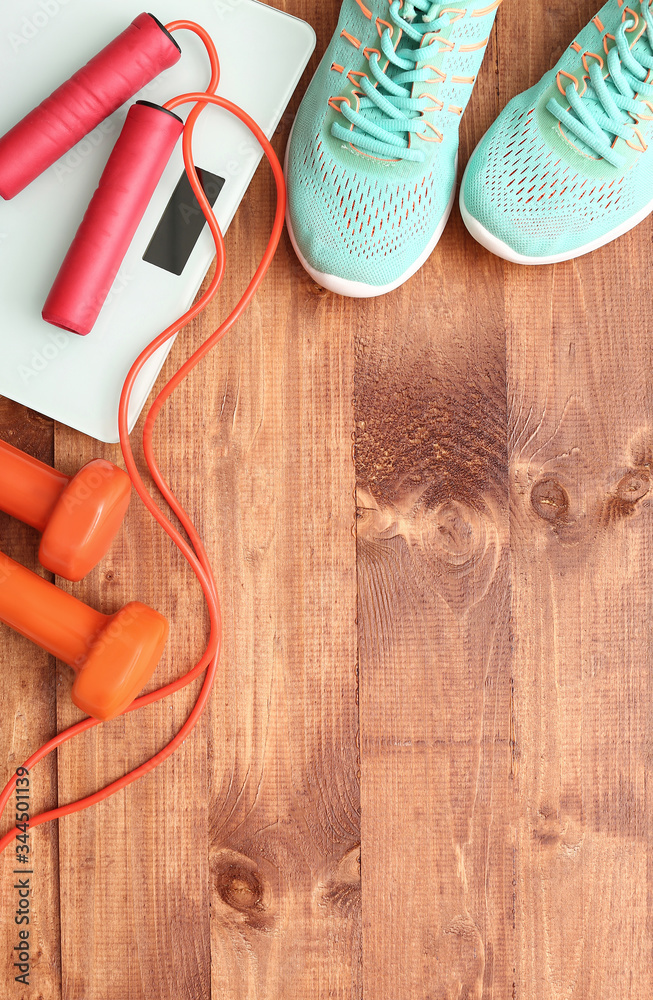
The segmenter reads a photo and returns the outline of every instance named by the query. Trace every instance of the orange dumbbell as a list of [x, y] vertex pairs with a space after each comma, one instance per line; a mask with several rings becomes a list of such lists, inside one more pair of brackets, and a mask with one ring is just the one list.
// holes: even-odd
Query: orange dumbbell
[[52, 572], [72, 581], [80, 580], [95, 567], [108, 550], [123, 520], [130, 501], [131, 483], [126, 473], [111, 463], [101, 459], [90, 462], [72, 479], [0, 440], [0, 509], [37, 529], [42, 535], [38, 558], [43, 566]]
[[168, 622], [161, 614], [139, 602], [132, 602], [112, 616], [101, 614], [14, 561], [0, 552], [0, 620], [71, 666], [77, 675], [72, 692], [73, 701], [84, 712], [103, 721], [121, 714], [137, 696], [156, 669], [168, 636]]

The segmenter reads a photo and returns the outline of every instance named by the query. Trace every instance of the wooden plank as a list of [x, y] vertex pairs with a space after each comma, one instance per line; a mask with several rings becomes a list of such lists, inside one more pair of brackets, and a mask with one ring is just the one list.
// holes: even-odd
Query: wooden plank
[[577, 262], [531, 271], [508, 268], [506, 279], [510, 419], [515, 705], [518, 770], [515, 785], [519, 818], [516, 834], [517, 995], [540, 1000], [565, 997], [616, 1000], [651, 995], [653, 989], [651, 900], [653, 896], [651, 770], [651, 734], [653, 727], [650, 560], [653, 533], [651, 408], [653, 403], [651, 331], [653, 308], [645, 295], [634, 309], [631, 275], [650, 273], [650, 221], [617, 243]]
[[[650, 275], [650, 219], [635, 232], [591, 256], [553, 268], [506, 268], [507, 363], [509, 409], [516, 758], [515, 902], [516, 964], [514, 996], [538, 999], [617, 1000], [651, 994], [653, 872], [651, 865], [651, 656], [649, 647], [651, 518], [649, 492], [651, 385], [651, 300], [634, 292], [633, 275]], [[516, 60], [509, 44], [500, 44], [501, 103], [537, 80], [597, 9], [591, 0], [574, 4], [552, 4], [544, 36], [537, 16], [527, 19], [520, 47], [530, 58]]]
[[[509, 564], [503, 287], [501, 262], [485, 253], [467, 236], [456, 209], [440, 245], [424, 270], [395, 296], [360, 306], [356, 372], [361, 757], [364, 986], [365, 1000], [433, 998], [508, 998], [513, 965], [511, 814], [511, 687], [509, 637]], [[463, 159], [496, 113], [496, 46], [491, 44], [481, 80], [463, 124]]]
[[[92, 809], [60, 822], [61, 941], [63, 989], [66, 1000], [123, 1000], [124, 996], [202, 1000], [210, 995], [209, 962], [206, 730], [202, 722], [173, 759], [131, 787]], [[140, 600], [157, 608], [171, 620], [171, 636], [166, 653], [148, 689], [162, 685], [191, 667], [201, 653], [205, 630], [201, 591], [135, 496], [124, 526], [109, 554], [85, 580], [73, 586], [59, 579], [58, 584], [107, 614], [115, 611], [131, 600]], [[169, 700], [91, 731], [59, 750], [59, 801], [68, 802], [103, 786], [152, 756], [175, 734], [187, 716], [197, 692], [197, 685]], [[165, 472], [183, 454], [190, 458], [202, 449], [201, 413], [195, 407], [174, 405], [175, 431], [162, 435], [157, 448]], [[59, 426], [56, 431], [57, 467], [69, 472], [96, 456], [120, 461], [118, 447], [103, 446]], [[62, 666], [56, 708], [59, 731], [81, 716], [70, 700], [71, 672]], [[181, 496], [192, 510], [202, 486], [200, 480], [184, 475]], [[181, 339], [167, 370], [178, 367], [187, 350]]]
[[[360, 841], [357, 737], [355, 487], [352, 453], [353, 329], [350, 306], [319, 291], [305, 276], [286, 239], [248, 322], [240, 324], [217, 359], [214, 378], [210, 479], [216, 491], [222, 528], [210, 538], [223, 579], [226, 628], [225, 654], [211, 713], [211, 787], [210, 814], [213, 966], [213, 996], [222, 1000], [283, 1000], [290, 995], [319, 999], [360, 997]], [[247, 235], [270, 218], [256, 207], [271, 202], [270, 179], [264, 172], [236, 221], [233, 238], [238, 250], [235, 285], [242, 287], [260, 252], [261, 236], [253, 247]]]
[[[357, 996], [360, 958], [355, 601], [354, 480], [351, 457], [353, 356], [350, 328], [333, 317], [329, 303], [309, 288], [299, 300], [286, 276], [300, 267], [286, 246], [254, 307], [220, 350], [191, 379], [162, 418], [156, 447], [180, 497], [198, 517], [221, 584], [226, 627], [225, 653], [211, 708], [199, 729], [172, 762], [125, 793], [62, 826], [62, 959], [65, 998], [207, 997], [284, 997], [300, 971], [314, 996]], [[136, 596], [171, 614], [174, 656], [157, 673], [158, 684], [187, 668], [200, 652], [204, 617], [188, 574], [135, 503], [121, 540], [96, 574], [74, 590], [93, 604], [113, 608]], [[67, 800], [98, 787], [155, 751], [183, 721], [193, 699], [183, 694], [168, 705], [148, 709], [145, 717], [124, 719], [86, 737], [84, 747], [67, 748], [61, 753], [60, 795]], [[273, 186], [264, 166], [228, 237], [228, 277], [218, 303], [177, 343], [167, 369], [170, 373], [227, 313], [256, 267], [272, 217]], [[61, 429], [57, 437], [60, 466], [81, 458], [79, 437]], [[59, 707], [59, 726], [68, 725], [75, 714], [66, 700]], [[213, 915], [213, 966], [209, 954], [209, 900]], [[82, 455], [116, 453], [87, 445]], [[278, 145], [281, 152], [290, 125], [287, 118]]]
[[[58, 1000], [61, 996], [61, 975], [59, 937], [58, 833], [56, 827], [49, 825], [33, 830], [29, 836], [31, 876], [15, 875], [14, 870], [24, 867], [17, 863], [15, 849], [9, 846], [0, 859], [0, 961], [0, 977], [7, 995], [20, 1000], [41, 996]], [[56, 729], [55, 708], [56, 674], [55, 661], [21, 636], [0, 625], [0, 659], [2, 682], [0, 689], [0, 759], [3, 763], [2, 785], [39, 746], [53, 735]], [[53, 461], [53, 422], [0, 397], [0, 437], [45, 462]], [[37, 556], [40, 537], [36, 531], [0, 512], [0, 536], [2, 552], [47, 577], [39, 565]], [[33, 815], [56, 804], [57, 776], [57, 757], [52, 757], [30, 775], [30, 811]], [[19, 930], [28, 930], [32, 969], [29, 988], [14, 980], [21, 972], [13, 966], [17, 959], [13, 950], [19, 943]], [[30, 878], [30, 925], [15, 924], [18, 903], [17, 881]], [[12, 796], [1, 827], [3, 833], [15, 825], [15, 800]]]
[[[361, 997], [359, 808], [357, 733], [358, 725], [356, 655], [355, 482], [351, 448], [353, 428], [353, 328], [349, 306], [316, 288], [301, 268], [287, 238], [247, 321], [235, 330], [216, 359], [211, 400], [213, 433], [209, 477], [216, 490], [222, 528], [210, 538], [223, 583], [226, 628], [223, 664], [211, 708], [210, 807], [213, 996], [222, 1000], [284, 1000], [290, 995], [320, 999]], [[256, 267], [269, 221], [273, 189], [267, 168], [262, 169], [230, 232], [234, 256], [228, 301]], [[306, 18], [318, 29], [318, 53], [323, 51], [336, 23], [337, 5], [317, 9], [305, 0], [282, 4], [289, 13]], [[283, 153], [294, 111], [316, 65], [314, 58], [277, 138], [277, 150]]]

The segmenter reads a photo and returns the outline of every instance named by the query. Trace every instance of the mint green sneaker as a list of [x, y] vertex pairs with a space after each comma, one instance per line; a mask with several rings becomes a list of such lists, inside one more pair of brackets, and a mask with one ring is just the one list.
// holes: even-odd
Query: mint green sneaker
[[461, 116], [469, 100], [501, 0], [433, 3], [428, 0], [344, 0], [336, 32], [300, 107], [285, 155], [289, 197], [288, 224], [293, 244], [304, 267], [319, 284], [335, 292], [352, 297], [373, 297], [396, 289], [423, 265], [439, 240], [453, 204]]
[[653, 14], [649, 0], [634, 0], [632, 8], [622, 0], [609, 0], [571, 45], [554, 68], [539, 83], [510, 102], [477, 147], [466, 170], [461, 189], [460, 204], [465, 225], [477, 241], [498, 256], [521, 264], [548, 264], [575, 258], [601, 247], [638, 225], [653, 211]]

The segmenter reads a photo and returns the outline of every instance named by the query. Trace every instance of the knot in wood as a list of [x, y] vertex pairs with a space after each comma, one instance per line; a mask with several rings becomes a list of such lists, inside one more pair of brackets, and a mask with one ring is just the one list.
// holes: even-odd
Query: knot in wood
[[256, 911], [264, 909], [264, 887], [262, 881], [255, 872], [239, 865], [233, 864], [227, 864], [223, 868], [219, 868], [216, 874], [216, 888], [223, 901], [232, 908], [241, 912]]
[[346, 916], [353, 916], [360, 913], [361, 901], [361, 865], [360, 844], [358, 844], [341, 859], [322, 888], [322, 897], [325, 903], [330, 905]]
[[547, 478], [536, 483], [531, 493], [531, 503], [538, 516], [549, 522], [564, 520], [568, 513], [570, 504], [568, 494], [562, 485], [556, 480], [552, 478]]
[[650, 487], [650, 482], [648, 474], [644, 471], [629, 471], [621, 480], [616, 487], [615, 494], [619, 499], [625, 502], [634, 504], [648, 494]]

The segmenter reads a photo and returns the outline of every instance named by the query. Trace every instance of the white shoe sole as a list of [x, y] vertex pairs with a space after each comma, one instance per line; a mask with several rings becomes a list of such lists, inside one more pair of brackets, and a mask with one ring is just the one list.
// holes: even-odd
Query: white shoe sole
[[[286, 224], [294, 250], [303, 267], [316, 283], [328, 290], [340, 295], [353, 298], [372, 298], [387, 294], [398, 288], [411, 278], [426, 262], [433, 252], [443, 233], [454, 205], [456, 189], [456, 184], [454, 183], [450, 200], [436, 231], [423, 252], [414, 264], [397, 280], [384, 286], [376, 286], [350, 280], [316, 270], [306, 261], [299, 248], [291, 222], [289, 204], [286, 214]], [[294, 122], [286, 148], [284, 163], [284, 171], [287, 183], [288, 175], [288, 156], [294, 130]], [[456, 172], [458, 162], [456, 156]]]
[[536, 257], [519, 254], [507, 244], [492, 234], [467, 210], [464, 200], [465, 181], [468, 167], [466, 168], [461, 185], [460, 198], [460, 210], [465, 226], [474, 239], [493, 254], [510, 262], [525, 265], [544, 265], [564, 262], [588, 254], [613, 241], [633, 229], [646, 219], [653, 211], [653, 199], [634, 216], [602, 237], [571, 251], [556, 255]]

